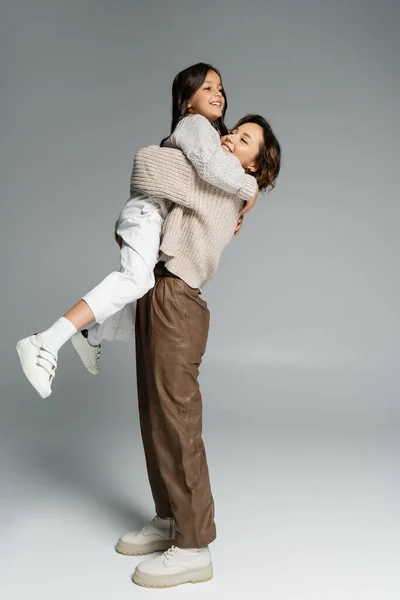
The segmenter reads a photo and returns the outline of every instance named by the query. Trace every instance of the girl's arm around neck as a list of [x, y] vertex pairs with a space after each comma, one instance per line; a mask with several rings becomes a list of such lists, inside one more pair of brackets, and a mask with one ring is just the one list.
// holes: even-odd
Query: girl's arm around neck
[[233, 154], [226, 154], [222, 148], [219, 135], [206, 118], [200, 115], [191, 115], [182, 119], [165, 145], [180, 149], [186, 156], [193, 166], [200, 177], [205, 181], [225, 191], [236, 195], [243, 200], [248, 201], [256, 194], [257, 184], [253, 176], [246, 174], [238, 159]]

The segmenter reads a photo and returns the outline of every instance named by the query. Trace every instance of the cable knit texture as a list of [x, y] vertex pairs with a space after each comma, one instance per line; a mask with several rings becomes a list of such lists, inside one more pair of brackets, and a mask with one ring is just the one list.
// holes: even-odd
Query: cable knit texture
[[[257, 186], [255, 178], [245, 172], [238, 158], [232, 154], [227, 153], [222, 149], [221, 140], [218, 133], [205, 117], [195, 114], [187, 116], [180, 121], [172, 135], [166, 140], [164, 147], [179, 149], [188, 159], [201, 179], [221, 189], [226, 192], [235, 194], [243, 200], [248, 201], [253, 197], [256, 192]], [[176, 200], [180, 204], [185, 204], [185, 198], [186, 192], [184, 185]], [[179, 177], [179, 165], [171, 164], [171, 177]], [[157, 197], [163, 198], [162, 187], [164, 182], [158, 180]], [[131, 196], [134, 191], [134, 182], [131, 181]], [[140, 171], [141, 166], [139, 161], [137, 165]]]
[[180, 149], [189, 160], [201, 179], [229, 193], [233, 193], [243, 200], [248, 201], [253, 197], [256, 191], [256, 181], [253, 176], [246, 174], [238, 158], [232, 154], [226, 152], [222, 149], [220, 136], [216, 130], [204, 116], [197, 114], [187, 116], [180, 121], [172, 134], [165, 142], [164, 147]]
[[160, 249], [160, 259], [166, 262], [167, 268], [186, 282], [190, 287], [202, 289], [216, 272], [223, 250], [232, 239], [243, 203], [243, 199], [220, 189], [200, 178], [195, 169], [180, 150], [155, 146], [149, 146], [139, 150], [135, 157], [131, 179], [131, 193], [138, 190], [148, 195], [163, 198], [174, 203], [165, 220]]

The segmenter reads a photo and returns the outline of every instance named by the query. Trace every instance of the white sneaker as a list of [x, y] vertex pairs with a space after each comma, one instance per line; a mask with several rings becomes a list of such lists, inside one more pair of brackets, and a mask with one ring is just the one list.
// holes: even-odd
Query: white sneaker
[[34, 335], [18, 341], [16, 348], [19, 356], [22, 368], [26, 377], [42, 398], [50, 396], [52, 392], [51, 386], [54, 378], [57, 366], [57, 353], [53, 350], [44, 346], [35, 340], [36, 336]]
[[133, 575], [133, 582], [143, 587], [162, 588], [171, 587], [186, 583], [198, 583], [208, 581], [213, 578], [213, 570], [210, 552], [208, 547], [197, 549], [183, 549], [173, 546], [160, 556], [145, 560], [137, 566]]
[[173, 518], [169, 518], [163, 519], [157, 516], [152, 519], [152, 521], [143, 527], [140, 531], [136, 531], [125, 534], [119, 539], [115, 549], [118, 552], [125, 555], [134, 556], [143, 555], [158, 551], [163, 551], [171, 547], [175, 541], [175, 531]]
[[77, 352], [87, 370], [92, 374], [97, 374], [100, 372], [99, 361], [101, 349], [101, 344], [94, 346], [90, 345], [88, 341], [88, 330], [85, 329], [74, 334], [71, 339], [73, 346]]

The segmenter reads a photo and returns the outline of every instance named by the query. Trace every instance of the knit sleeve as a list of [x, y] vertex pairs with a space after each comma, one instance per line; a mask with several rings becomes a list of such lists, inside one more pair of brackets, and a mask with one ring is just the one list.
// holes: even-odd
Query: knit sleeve
[[192, 167], [181, 151], [170, 148], [161, 148], [158, 146], [154, 145], [142, 148], [136, 153], [132, 170], [130, 192], [137, 190], [149, 196], [169, 200], [176, 204], [191, 207], [191, 196], [190, 192], [192, 179], [194, 172]]
[[206, 118], [201, 115], [191, 115], [182, 119], [178, 124], [174, 132], [168, 140], [168, 146], [179, 148], [192, 164], [201, 179], [225, 191], [236, 195], [243, 200], [248, 201], [254, 196], [257, 188], [256, 180], [253, 176], [246, 174], [238, 159], [233, 154], [226, 154], [222, 148], [219, 135]]

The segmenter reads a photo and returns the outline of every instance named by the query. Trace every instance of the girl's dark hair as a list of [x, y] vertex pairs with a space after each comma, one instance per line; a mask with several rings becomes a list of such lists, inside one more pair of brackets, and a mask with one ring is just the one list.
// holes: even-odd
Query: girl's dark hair
[[[172, 119], [170, 135], [173, 133], [179, 121], [190, 113], [187, 107], [187, 102], [196, 91], [200, 89], [206, 79], [207, 73], [211, 70], [217, 73], [221, 79], [222, 85], [222, 78], [220, 72], [210, 64], [202, 63], [198, 63], [183, 70], [177, 74], [173, 82], [172, 91]], [[224, 123], [224, 119], [227, 108], [227, 97], [224, 89], [222, 87], [222, 94], [225, 100], [222, 117], [217, 120], [212, 124], [221, 136], [227, 134], [227, 129]], [[162, 140], [161, 147], [169, 136]]]
[[277, 178], [280, 170], [281, 152], [280, 145], [268, 122], [262, 116], [254, 114], [248, 114], [239, 120], [233, 129], [247, 123], [254, 123], [260, 126], [263, 131], [263, 138], [264, 142], [256, 159], [258, 169], [255, 173], [251, 173], [256, 177], [260, 191], [271, 190], [275, 187]]

